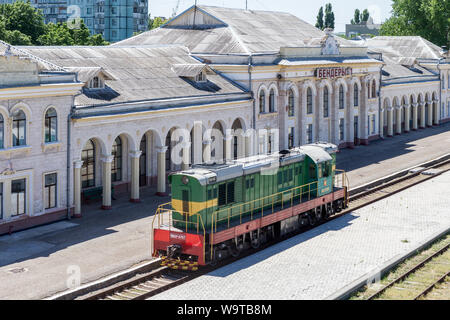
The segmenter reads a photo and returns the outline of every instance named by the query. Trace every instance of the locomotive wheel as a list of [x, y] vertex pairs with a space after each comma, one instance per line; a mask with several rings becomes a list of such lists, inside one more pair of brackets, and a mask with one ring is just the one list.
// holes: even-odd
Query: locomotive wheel
[[315, 226], [317, 222], [316, 217], [314, 213], [310, 213], [309, 215], [308, 213], [308, 219], [310, 226]]
[[260, 232], [253, 232], [252, 235], [251, 243], [251, 247], [255, 249], [259, 248], [261, 243], [260, 239], [260, 235], [259, 237], [258, 234]]
[[229, 252], [232, 257], [236, 258], [240, 256], [242, 250], [241, 250], [234, 245], [235, 246], [228, 246], [228, 248]]
[[260, 243], [260, 238], [258, 237], [259, 238], [254, 238], [251, 242], [251, 247], [255, 249], [258, 249], [260, 247], [261, 241]]

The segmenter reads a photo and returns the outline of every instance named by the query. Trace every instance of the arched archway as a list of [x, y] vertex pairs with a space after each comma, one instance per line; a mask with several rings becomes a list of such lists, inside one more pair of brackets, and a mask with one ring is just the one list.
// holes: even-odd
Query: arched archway
[[232, 150], [231, 154], [233, 159], [243, 158], [245, 155], [245, 138], [244, 133], [245, 135], [244, 127], [243, 123], [241, 119], [237, 118], [233, 123], [231, 128], [232, 130]]
[[211, 130], [211, 158], [214, 162], [218, 163], [222, 163], [225, 161], [226, 157], [225, 143], [224, 142], [225, 136], [224, 123], [223, 125], [221, 121], [216, 121], [213, 126]]

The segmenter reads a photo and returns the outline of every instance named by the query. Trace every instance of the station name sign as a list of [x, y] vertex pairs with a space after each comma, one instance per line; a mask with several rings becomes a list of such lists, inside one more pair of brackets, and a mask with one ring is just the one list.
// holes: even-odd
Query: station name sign
[[315, 77], [316, 77], [320, 79], [324, 79], [331, 78], [331, 79], [341, 77], [347, 76], [351, 76], [352, 74], [352, 68], [348, 67], [347, 68], [341, 67], [337, 67], [335, 68], [319, 68], [315, 70]]

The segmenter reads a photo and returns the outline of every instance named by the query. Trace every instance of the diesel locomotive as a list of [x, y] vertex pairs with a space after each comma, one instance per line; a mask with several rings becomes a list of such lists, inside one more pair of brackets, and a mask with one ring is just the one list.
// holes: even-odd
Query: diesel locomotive
[[231, 255], [235, 257], [248, 248], [256, 248], [272, 239], [283, 237], [305, 226], [313, 226], [346, 208], [348, 204], [348, 182], [344, 171], [336, 170], [336, 160], [337, 146], [327, 143], [315, 143], [267, 155], [259, 155], [227, 162], [223, 164], [214, 163], [210, 164], [194, 165], [191, 169], [171, 174], [168, 179], [171, 185], [172, 198], [170, 203], [159, 206], [153, 221], [153, 236], [152, 255], [162, 257], [162, 264], [174, 269], [195, 270], [200, 266], [212, 264]]

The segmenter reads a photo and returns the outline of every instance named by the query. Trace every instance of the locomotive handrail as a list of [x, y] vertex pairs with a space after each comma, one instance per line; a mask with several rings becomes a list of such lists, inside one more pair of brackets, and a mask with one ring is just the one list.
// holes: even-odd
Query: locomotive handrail
[[[200, 230], [199, 229], [200, 223], [203, 231], [203, 242], [204, 254], [206, 257], [206, 248], [205, 244], [206, 234], [205, 226], [201, 215], [197, 213], [191, 216], [197, 216], [197, 223], [188, 221], [189, 213], [182, 212], [180, 213], [187, 218], [184, 220], [173, 219], [172, 214], [172, 210], [171, 202], [163, 204], [159, 205], [155, 214], [152, 221], [152, 236], [154, 236], [155, 222], [157, 219], [158, 223], [158, 229], [161, 228], [161, 225], [164, 225], [164, 213], [168, 213], [168, 217], [169, 221], [168, 226], [170, 232], [174, 222], [186, 223], [186, 234], [189, 230], [188, 225], [192, 224], [196, 225], [197, 233], [198, 234]], [[153, 241], [152, 240], [151, 252], [154, 253]]]
[[[264, 197], [240, 204], [227, 208], [221, 209], [216, 211], [213, 216], [213, 223], [214, 229], [211, 230], [217, 233], [217, 223], [227, 220], [231, 220], [239, 216], [240, 218], [240, 224], [242, 224], [242, 216], [250, 213], [250, 220], [252, 221], [254, 217], [253, 215], [254, 211], [258, 211], [261, 210], [261, 217], [264, 217], [264, 208], [271, 204], [272, 209], [270, 214], [274, 213], [275, 206], [281, 203], [281, 208], [284, 209], [284, 203], [287, 201], [282, 198], [286, 194], [290, 194], [290, 207], [292, 207], [295, 198], [299, 198], [301, 204], [303, 195], [308, 195], [308, 201], [311, 200], [311, 193], [318, 190], [318, 183], [319, 182], [315, 181], [308, 184], [293, 188]], [[218, 218], [219, 214], [225, 212], [223, 211], [228, 211], [227, 218]], [[232, 215], [233, 209], [236, 209], [239, 208], [239, 213]], [[250, 206], [250, 210], [243, 210], [244, 206]], [[294, 192], [299, 190], [301, 191], [298, 195]], [[303, 191], [304, 187], [309, 189], [307, 191]], [[264, 202], [269, 199], [272, 199], [268, 203]], [[261, 205], [257, 206], [254, 204], [259, 203], [260, 201]]]

